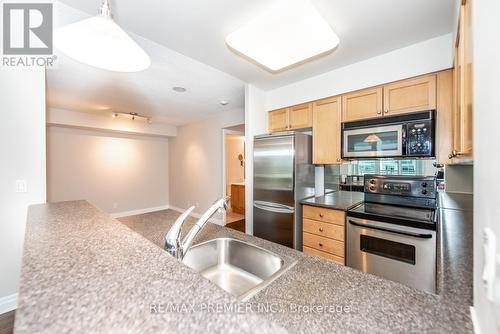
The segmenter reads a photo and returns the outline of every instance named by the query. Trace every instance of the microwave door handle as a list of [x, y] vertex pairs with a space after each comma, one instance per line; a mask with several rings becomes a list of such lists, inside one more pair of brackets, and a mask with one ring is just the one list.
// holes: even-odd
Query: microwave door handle
[[405, 124], [403, 124], [402, 129], [402, 155], [405, 156], [407, 155], [407, 125]]
[[367, 224], [363, 224], [355, 222], [349, 219], [349, 223], [355, 226], [382, 231], [408, 236], [427, 239], [433, 238], [431, 234], [424, 234], [411, 232], [407, 232], [398, 230], [391, 229], [383, 227], [375, 226]]

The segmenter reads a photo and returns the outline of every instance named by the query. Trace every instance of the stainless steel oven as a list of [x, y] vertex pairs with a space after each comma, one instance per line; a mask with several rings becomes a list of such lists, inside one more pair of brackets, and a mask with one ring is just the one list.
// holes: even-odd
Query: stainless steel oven
[[374, 119], [342, 123], [342, 158], [348, 159], [365, 158], [394, 157], [434, 157], [434, 152], [435, 132], [434, 111], [428, 111], [403, 115], [378, 117]]
[[347, 233], [348, 237], [347, 252], [347, 265], [363, 272], [367, 272], [423, 290], [435, 293], [436, 260], [436, 231], [403, 226], [357, 218], [347, 217]]
[[437, 226], [436, 203], [436, 180], [434, 176], [400, 176], [364, 175], [364, 202], [348, 209], [347, 214], [346, 265], [361, 271], [374, 274], [419, 289], [435, 293], [436, 271], [436, 251], [437, 245], [436, 236]]

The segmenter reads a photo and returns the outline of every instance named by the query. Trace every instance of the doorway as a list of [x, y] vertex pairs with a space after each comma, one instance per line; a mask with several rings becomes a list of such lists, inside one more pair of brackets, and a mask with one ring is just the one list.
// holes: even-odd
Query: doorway
[[223, 196], [230, 196], [229, 207], [225, 214], [224, 221], [225, 226], [245, 233], [245, 141], [244, 124], [223, 129]]

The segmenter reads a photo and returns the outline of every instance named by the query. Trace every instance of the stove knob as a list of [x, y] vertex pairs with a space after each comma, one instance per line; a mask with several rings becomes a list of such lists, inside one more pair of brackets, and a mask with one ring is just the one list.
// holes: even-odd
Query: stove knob
[[425, 182], [424, 182], [420, 185], [425, 188], [426, 186], [427, 188], [427, 183]]
[[423, 189], [421, 193], [424, 195], [425, 195], [429, 192], [425, 189]]
[[376, 190], [375, 189], [375, 185], [374, 187], [373, 185], [368, 188], [372, 191]]
[[372, 178], [369, 182], [371, 183], [369, 184], [374, 184], [377, 182], [373, 179]]

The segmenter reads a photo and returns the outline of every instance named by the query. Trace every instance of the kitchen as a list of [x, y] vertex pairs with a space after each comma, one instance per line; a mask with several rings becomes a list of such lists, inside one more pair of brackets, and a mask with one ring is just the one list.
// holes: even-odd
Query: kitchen
[[[496, 96], [499, 68], [495, 35], [497, 3], [476, 0], [396, 3], [392, 0], [369, 4], [298, 0], [283, 7], [282, 1], [231, 4], [224, 0], [209, 5], [199, 2], [138, 5], [126, 0], [82, 3], [71, 1], [54, 2], [55, 33], [55, 47], [58, 63], [54, 69], [1, 69], [2, 109], [6, 111], [2, 150], [13, 158], [5, 166], [2, 206], [7, 223], [2, 228], [2, 278], [0, 282], [0, 319], [6, 333], [63, 332], [321, 332], [387, 332], [498, 333], [499, 275], [496, 183], [491, 140], [498, 118]], [[68, 28], [103, 16], [121, 31], [128, 31], [139, 51], [122, 62], [106, 62], [107, 47], [98, 50], [99, 57], [81, 58], [89, 49], [70, 49], [74, 34], [87, 31]], [[237, 129], [244, 152], [228, 150], [226, 133]], [[235, 208], [244, 214], [243, 229], [228, 228], [229, 215]], [[232, 160], [244, 179], [230, 180], [225, 166]], [[175, 26], [187, 36], [201, 35], [197, 38], [181, 38], [164, 32]], [[289, 24], [295, 38], [287, 38], [279, 28]], [[318, 29], [318, 40], [308, 38], [307, 29]], [[136, 13], [145, 14], [150, 20], [133, 18]], [[16, 94], [22, 86], [29, 99]], [[129, 60], [138, 68], [123, 69]], [[315, 43], [324, 37], [327, 46]]]

